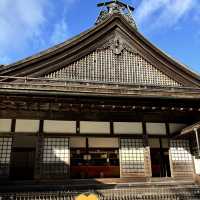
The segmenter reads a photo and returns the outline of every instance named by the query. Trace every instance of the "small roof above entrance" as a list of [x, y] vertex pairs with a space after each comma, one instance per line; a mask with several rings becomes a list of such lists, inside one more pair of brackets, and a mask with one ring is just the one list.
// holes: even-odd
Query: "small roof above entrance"
[[198, 122], [196, 123], [191, 125], [185, 128], [181, 131], [180, 136], [186, 135], [191, 133], [192, 131], [194, 134], [195, 128], [197, 131], [200, 127], [200, 122]]

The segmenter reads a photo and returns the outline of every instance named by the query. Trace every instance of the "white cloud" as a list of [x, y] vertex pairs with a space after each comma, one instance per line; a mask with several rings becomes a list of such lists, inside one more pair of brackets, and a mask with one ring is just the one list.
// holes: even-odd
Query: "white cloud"
[[146, 23], [150, 24], [151, 29], [152, 28], [163, 27], [167, 27], [175, 25], [178, 22], [188, 14], [189, 14], [191, 10], [196, 9], [197, 1], [198, 0], [142, 0], [142, 1], [139, 5], [136, 11], [136, 18], [139, 25], [146, 24]]
[[[0, 63], [4, 63], [10, 61], [13, 54], [20, 55], [24, 55], [28, 56], [27, 51], [36, 52], [49, 46], [53, 43], [56, 43], [62, 41], [67, 37], [67, 23], [65, 15], [70, 4], [77, 0], [59, 0], [55, 1], [43, 0], [0, 0]], [[59, 8], [60, 10], [56, 10]]]
[[0, 42], [1, 50], [3, 47], [4, 51], [6, 51], [12, 47], [14, 46], [17, 50], [19, 45], [24, 46], [25, 45], [27, 40], [31, 38], [36, 37], [40, 34], [40, 30], [41, 26], [45, 23], [45, 16], [44, 11], [47, 5], [45, 1], [43, 0], [14, 0], [16, 1], [8, 0], [1, 0], [0, 3], [0, 25], [1, 29], [0, 34]]
[[65, 41], [68, 35], [68, 26], [66, 22], [66, 20], [62, 19], [62, 21], [61, 21], [56, 24], [55, 24], [53, 33], [52, 34], [51, 39], [51, 43], [53, 44], [57, 44], [64, 41], [64, 39]]
[[79, 0], [61, 0], [63, 5], [64, 5], [64, 9], [60, 20], [58, 22], [54, 24], [54, 28], [52, 34], [50, 38], [50, 44], [53, 45], [60, 43], [66, 40], [69, 36], [69, 31], [66, 17], [69, 7], [70, 9], [70, 5], [71, 5], [78, 1]]

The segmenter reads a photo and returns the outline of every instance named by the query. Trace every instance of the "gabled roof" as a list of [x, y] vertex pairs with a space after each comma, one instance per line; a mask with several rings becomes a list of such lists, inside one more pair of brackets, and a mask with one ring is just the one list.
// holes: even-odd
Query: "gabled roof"
[[61, 44], [55, 46], [42, 52], [12, 64], [0, 68], [0, 76], [33, 77], [43, 77], [49, 74], [59, 70], [77, 61], [93, 52], [115, 38], [119, 38], [132, 49], [133, 49], [143, 57], [147, 61], [154, 66], [160, 71], [178, 83], [183, 86], [192, 87], [200, 87], [200, 76], [189, 70], [186, 66], [181, 64], [167, 55], [159, 49], [152, 44], [145, 38], [133, 27], [127, 22], [126, 18], [121, 15], [117, 13], [107, 19], [92, 28], [69, 40]]

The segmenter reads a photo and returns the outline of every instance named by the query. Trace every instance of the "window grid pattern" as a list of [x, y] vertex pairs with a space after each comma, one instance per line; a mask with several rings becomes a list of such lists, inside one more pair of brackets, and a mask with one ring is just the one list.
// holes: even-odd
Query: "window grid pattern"
[[174, 171], [178, 171], [191, 172], [192, 170], [192, 157], [190, 149], [189, 141], [187, 140], [171, 140], [170, 143], [170, 149], [171, 157], [173, 164]]
[[120, 160], [121, 172], [122, 174], [139, 173], [144, 173], [144, 147], [143, 140], [141, 139], [120, 139]]
[[108, 49], [98, 50], [75, 62], [66, 67], [45, 76], [47, 78], [59, 79], [64, 80], [71, 80], [94, 81], [107, 82], [120, 83], [139, 84], [169, 86], [182, 86], [180, 84], [169, 77], [160, 71], [155, 67], [144, 59], [143, 57], [139, 55], [124, 49], [120, 55], [116, 55], [111, 49], [107, 48]]
[[12, 142], [12, 138], [10, 137], [0, 137], [0, 177], [4, 176], [8, 176], [9, 174], [10, 161], [11, 155]]
[[44, 137], [43, 142], [42, 162], [41, 164], [42, 168], [41, 173], [46, 176], [68, 176], [69, 172], [70, 159], [69, 140], [68, 138], [45, 138]]

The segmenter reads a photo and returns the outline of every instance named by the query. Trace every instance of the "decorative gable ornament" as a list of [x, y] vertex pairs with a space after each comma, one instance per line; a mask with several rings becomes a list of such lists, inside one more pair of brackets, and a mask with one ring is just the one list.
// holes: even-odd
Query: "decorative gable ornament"
[[101, 3], [97, 4], [98, 7], [102, 7], [102, 10], [101, 10], [99, 15], [95, 24], [96, 25], [102, 22], [106, 19], [110, 17], [111, 15], [115, 14], [119, 14], [125, 17], [128, 22], [136, 29], [137, 29], [137, 26], [134, 19], [132, 15], [132, 11], [134, 11], [134, 8], [131, 6], [127, 4], [122, 3], [121, 1], [115, 0], [116, 1], [111, 1], [103, 3]]
[[125, 49], [131, 52], [136, 54], [137, 53], [139, 52], [132, 46], [118, 35], [114, 35], [114, 37], [106, 42], [105, 43], [104, 45], [103, 45], [99, 48], [96, 49], [99, 50], [110, 48], [113, 52], [113, 53], [118, 55], [121, 54], [124, 49]]

